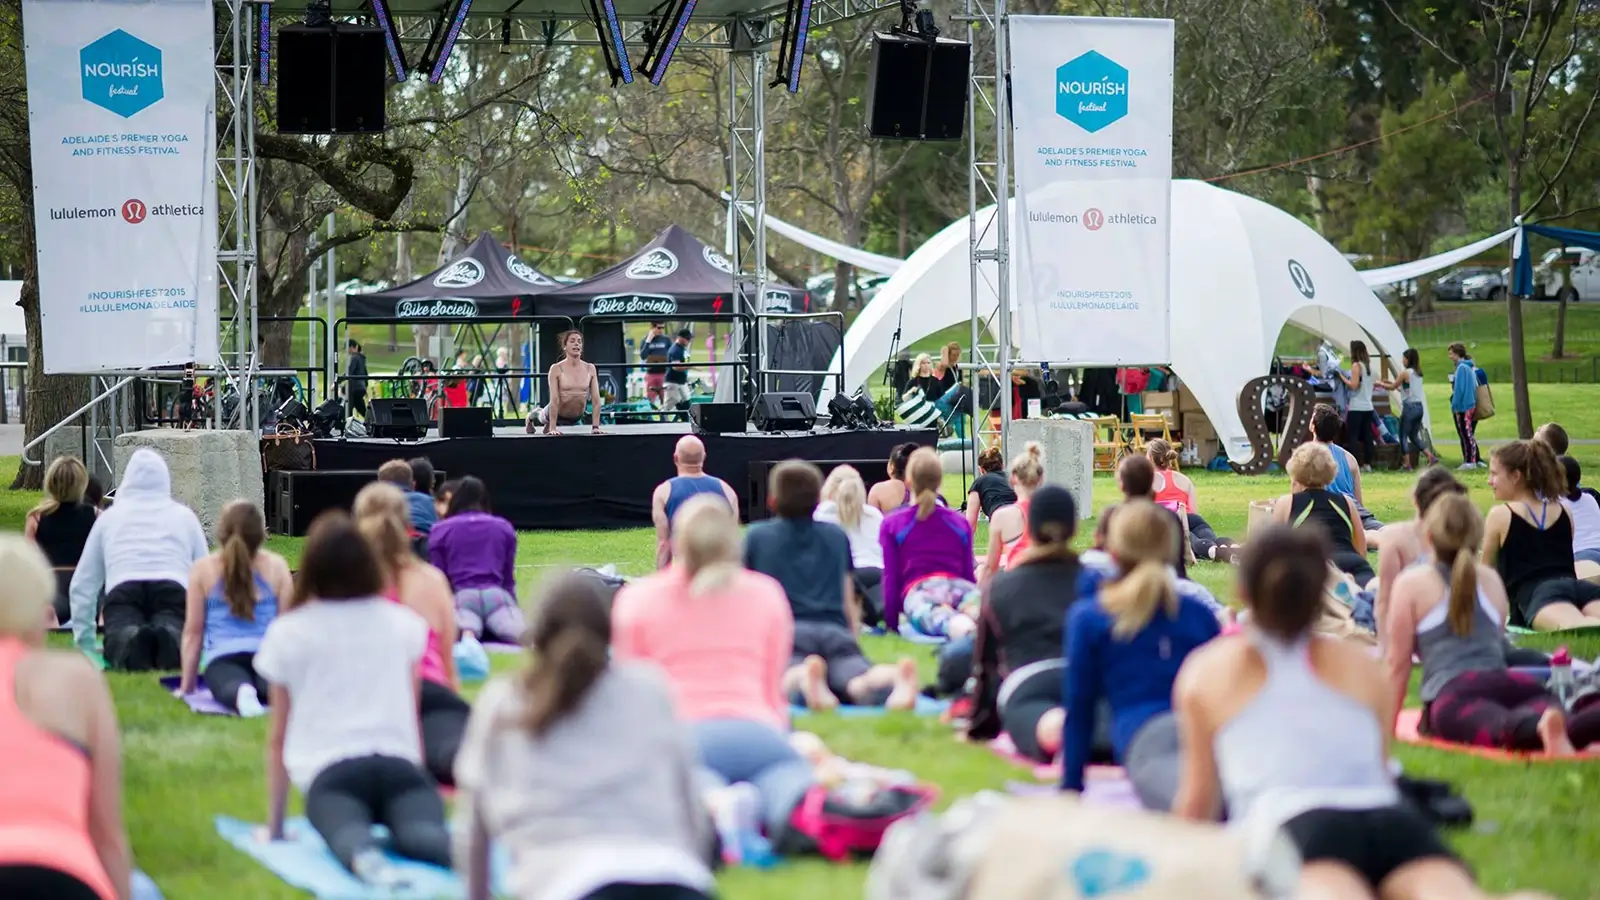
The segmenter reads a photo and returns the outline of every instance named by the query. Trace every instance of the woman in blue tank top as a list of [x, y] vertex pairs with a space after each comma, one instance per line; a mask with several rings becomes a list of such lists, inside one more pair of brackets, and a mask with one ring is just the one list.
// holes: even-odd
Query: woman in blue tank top
[[266, 535], [262, 512], [248, 501], [235, 501], [223, 509], [217, 529], [221, 549], [196, 562], [191, 572], [182, 641], [182, 674], [179, 692], [189, 694], [197, 689], [202, 671], [207, 688], [221, 704], [245, 717], [261, 716], [268, 686], [254, 670], [253, 659], [269, 624], [277, 617], [280, 602], [289, 596], [294, 581], [284, 558], [263, 548]]

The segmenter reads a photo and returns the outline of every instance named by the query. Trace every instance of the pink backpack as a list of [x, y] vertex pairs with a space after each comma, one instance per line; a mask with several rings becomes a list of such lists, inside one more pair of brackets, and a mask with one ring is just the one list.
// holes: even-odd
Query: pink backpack
[[[789, 822], [791, 832], [813, 844], [820, 855], [834, 861], [848, 861], [854, 854], [870, 855], [877, 850], [890, 826], [901, 820], [918, 815], [931, 806], [939, 796], [936, 788], [919, 785], [884, 787], [876, 792], [869, 803], [859, 804], [835, 799], [826, 786], [813, 785], [792, 813]], [[795, 849], [783, 848], [786, 854], [794, 853]]]

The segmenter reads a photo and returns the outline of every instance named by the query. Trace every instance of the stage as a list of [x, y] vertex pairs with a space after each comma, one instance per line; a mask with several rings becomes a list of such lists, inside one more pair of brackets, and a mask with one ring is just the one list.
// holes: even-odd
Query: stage
[[[451, 479], [473, 474], [486, 482], [496, 511], [520, 530], [567, 529], [607, 529], [651, 526], [651, 495], [657, 484], [675, 474], [671, 456], [677, 439], [690, 432], [687, 424], [608, 425], [602, 434], [594, 434], [586, 427], [563, 428], [559, 435], [527, 435], [520, 429], [498, 429], [493, 437], [429, 439], [402, 442], [389, 439], [318, 439], [315, 444], [317, 470], [376, 470], [384, 461], [425, 456]], [[825, 470], [842, 461], [856, 465], [869, 485], [885, 478], [884, 466], [893, 447], [906, 441], [932, 446], [937, 438], [933, 430], [888, 428], [863, 431], [817, 429], [807, 433], [702, 435], [707, 448], [705, 471], [728, 482], [739, 495], [742, 517], [748, 521], [765, 516], [765, 480], [772, 463], [798, 458], [816, 462]]]

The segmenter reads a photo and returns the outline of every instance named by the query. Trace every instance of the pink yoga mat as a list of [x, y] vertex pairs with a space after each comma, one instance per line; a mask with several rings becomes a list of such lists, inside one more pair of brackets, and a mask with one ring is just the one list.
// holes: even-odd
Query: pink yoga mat
[[1455, 743], [1423, 735], [1419, 731], [1422, 710], [1418, 709], [1402, 709], [1397, 717], [1395, 737], [1402, 742], [1416, 746], [1422, 746], [1444, 751], [1465, 754], [1502, 762], [1551, 763], [1600, 760], [1600, 745], [1592, 745], [1574, 757], [1554, 757], [1539, 753], [1522, 752], [1497, 748]]
[[167, 676], [160, 679], [160, 684], [176, 697], [184, 701], [194, 713], [209, 715], [233, 716], [237, 714], [219, 702], [206, 686], [203, 677], [198, 680], [195, 692], [187, 695], [178, 694], [178, 689], [181, 683], [181, 678], [177, 676]]

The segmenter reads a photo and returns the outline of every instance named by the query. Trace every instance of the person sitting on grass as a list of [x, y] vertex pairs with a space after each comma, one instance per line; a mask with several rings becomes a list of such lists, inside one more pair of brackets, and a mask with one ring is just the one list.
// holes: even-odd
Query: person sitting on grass
[[103, 483], [96, 477], [91, 475], [88, 480], [85, 491], [83, 502], [99, 511], [103, 512], [112, 505], [112, 501], [106, 497], [106, 492]]
[[1592, 491], [1588, 491], [1580, 486], [1582, 471], [1581, 465], [1570, 456], [1561, 456], [1559, 460], [1565, 476], [1567, 491], [1560, 499], [1573, 523], [1573, 544], [1575, 560], [1600, 564], [1600, 504]]
[[1292, 481], [1291, 493], [1277, 499], [1273, 508], [1273, 522], [1298, 528], [1310, 526], [1324, 530], [1331, 542], [1331, 558], [1336, 568], [1354, 578], [1361, 589], [1376, 577], [1367, 559], [1366, 535], [1354, 499], [1331, 489], [1330, 485], [1337, 473], [1334, 449], [1318, 441], [1299, 446], [1291, 456], [1287, 468]]
[[82, 654], [45, 650], [46, 628], [57, 583], [41, 550], [15, 535], [0, 535], [0, 569], [6, 576], [0, 591], [0, 799], [0, 896], [12, 900], [126, 900], [131, 894], [131, 857], [123, 819], [121, 745], [114, 701], [105, 678]]
[[1314, 441], [1326, 447], [1332, 456], [1335, 467], [1334, 475], [1327, 488], [1352, 500], [1370, 548], [1377, 549], [1381, 546], [1380, 532], [1385, 525], [1363, 505], [1362, 471], [1352, 454], [1337, 442], [1343, 423], [1336, 409], [1326, 404], [1317, 404], [1313, 409], [1311, 430]]
[[439, 516], [433, 501], [433, 493], [436, 477], [434, 468], [428, 457], [416, 457], [407, 462], [412, 474], [409, 488], [402, 487], [408, 508], [408, 521], [411, 528], [425, 538], [431, 531]]
[[252, 662], [267, 629], [278, 614], [280, 603], [292, 593], [293, 578], [286, 560], [264, 547], [266, 531], [263, 515], [254, 504], [240, 499], [222, 508], [216, 532], [221, 549], [194, 564], [189, 578], [183, 631], [180, 694], [194, 693], [203, 670], [207, 688], [221, 705], [247, 718], [263, 715], [267, 684], [256, 671]]
[[1411, 567], [1395, 581], [1390, 614], [1384, 624], [1385, 654], [1396, 711], [1404, 701], [1411, 678], [1413, 653], [1421, 659], [1423, 716], [1418, 730], [1449, 742], [1565, 756], [1600, 738], [1600, 705], [1587, 704], [1587, 711], [1568, 716], [1559, 699], [1547, 690], [1541, 678], [1507, 668], [1503, 630], [1510, 603], [1498, 573], [1476, 561], [1484, 530], [1482, 518], [1469, 498], [1458, 494], [1438, 498], [1424, 518], [1422, 530], [1433, 555], [1430, 564]]
[[1428, 552], [1421, 522], [1437, 500], [1450, 495], [1469, 496], [1468, 488], [1443, 467], [1432, 466], [1422, 472], [1413, 487], [1412, 496], [1416, 517], [1412, 520], [1387, 526], [1389, 539], [1379, 552], [1378, 578], [1374, 609], [1376, 620], [1379, 626], [1379, 638], [1383, 638], [1383, 626], [1394, 584], [1400, 575], [1425, 556]]
[[73, 575], [98, 515], [98, 508], [84, 501], [89, 478], [87, 470], [81, 460], [71, 456], [56, 457], [46, 471], [44, 481], [45, 497], [25, 516], [24, 536], [39, 546], [49, 560], [56, 575], [58, 588], [53, 605], [56, 626], [65, 626], [71, 619], [70, 591]]
[[830, 710], [842, 701], [853, 705], [913, 709], [919, 686], [915, 659], [903, 658], [894, 665], [873, 665], [862, 652], [857, 637], [861, 629], [861, 612], [849, 574], [852, 560], [848, 536], [836, 526], [812, 518], [820, 500], [822, 477], [815, 464], [792, 459], [774, 466], [769, 476], [769, 503], [776, 518], [751, 525], [745, 536], [744, 561], [746, 568], [773, 577], [783, 588], [795, 622], [791, 662], [803, 669], [796, 676], [799, 697], [809, 709]]
[[[1153, 462], [1146, 455], [1131, 455], [1123, 459], [1117, 468], [1117, 481], [1125, 502], [1144, 501], [1155, 504], [1157, 482], [1160, 476]], [[1188, 579], [1187, 566], [1191, 548], [1186, 539], [1186, 521], [1181, 513], [1169, 507], [1157, 504], [1158, 509], [1165, 510], [1173, 525], [1174, 544], [1171, 556], [1178, 579]]]
[[1600, 626], [1600, 586], [1576, 578], [1572, 519], [1559, 501], [1566, 493], [1565, 476], [1548, 444], [1538, 441], [1514, 441], [1496, 448], [1491, 455], [1489, 485], [1498, 504], [1486, 516], [1482, 559], [1486, 565], [1495, 566], [1511, 598], [1510, 624], [1546, 631]]
[[835, 524], [844, 530], [850, 542], [852, 561], [851, 575], [856, 596], [861, 600], [864, 620], [868, 625], [881, 625], [883, 618], [882, 580], [883, 558], [879, 537], [884, 516], [880, 511], [866, 504], [866, 487], [860, 473], [850, 465], [839, 465], [831, 471], [823, 484], [822, 500], [813, 517], [818, 521]]
[[1013, 566], [993, 579], [979, 615], [971, 671], [974, 681], [968, 738], [991, 741], [1004, 731], [1022, 756], [1044, 764], [1053, 761], [1060, 750], [1064, 712], [1062, 708], [1063, 624], [1076, 599], [1080, 565], [1071, 545], [1078, 523], [1077, 506], [1070, 493], [1062, 487], [1046, 485], [1033, 494], [1029, 517], [1030, 547]]
[[266, 776], [270, 801], [265, 840], [282, 841], [290, 781], [303, 793], [305, 815], [337, 859], [359, 879], [377, 888], [399, 889], [406, 881], [385, 858], [372, 831], [374, 824], [387, 826], [391, 848], [401, 856], [442, 867], [450, 866], [450, 848], [443, 803], [436, 785], [422, 766], [422, 742], [418, 724], [419, 666], [428, 647], [428, 624], [410, 610], [383, 597], [384, 574], [381, 562], [348, 514], [333, 510], [317, 517], [307, 536], [293, 594], [285, 611], [269, 626], [255, 657], [256, 671], [270, 683]]
[[996, 510], [990, 518], [988, 549], [981, 568], [980, 588], [987, 586], [987, 580], [1008, 569], [1013, 560], [1020, 558], [1029, 544], [1028, 513], [1032, 494], [1043, 484], [1045, 475], [1042, 447], [1038, 442], [1028, 442], [1022, 452], [1013, 457], [1010, 467], [1009, 483], [1016, 501]]
[[1570, 443], [1569, 435], [1563, 426], [1555, 422], [1549, 422], [1539, 427], [1536, 431], [1533, 439], [1545, 442], [1557, 457], [1568, 455]]
[[1172, 510], [1184, 519], [1190, 552], [1195, 559], [1223, 562], [1235, 562], [1242, 544], [1230, 538], [1219, 537], [1213, 528], [1199, 515], [1197, 492], [1193, 481], [1177, 470], [1179, 456], [1176, 450], [1167, 440], [1157, 438], [1148, 442], [1145, 456], [1154, 464], [1156, 471], [1153, 499], [1159, 505]]
[[911, 455], [922, 446], [911, 441], [897, 446], [892, 451], [886, 467], [888, 478], [873, 485], [868, 496], [868, 503], [886, 515], [906, 505], [912, 496], [909, 488], [906, 484], [907, 465]]
[[734, 510], [738, 510], [738, 498], [733, 488], [721, 479], [705, 474], [706, 449], [700, 438], [693, 435], [685, 435], [678, 440], [673, 453], [673, 459], [676, 475], [657, 486], [652, 495], [651, 508], [657, 543], [656, 561], [658, 570], [671, 562], [671, 526], [677, 511], [689, 499], [702, 493], [721, 497]]
[[976, 629], [978, 591], [975, 581], [972, 535], [962, 515], [936, 503], [937, 492], [943, 480], [943, 469], [937, 452], [923, 447], [914, 453], [908, 463], [908, 480], [916, 500], [915, 506], [906, 506], [886, 516], [879, 532], [884, 561], [883, 576], [884, 620], [887, 630], [898, 630], [902, 609], [910, 626], [924, 636], [954, 639], [970, 636]]
[[492, 514], [489, 494], [483, 481], [469, 475], [460, 480], [450, 497], [446, 516], [434, 526], [429, 538], [429, 555], [432, 565], [444, 573], [455, 593], [456, 619], [459, 630], [483, 642], [520, 643], [525, 622], [516, 594], [515, 563], [518, 544], [515, 531], [507, 520]]
[[707, 900], [715, 887], [708, 863], [715, 840], [693, 777], [694, 738], [675, 715], [673, 690], [654, 666], [607, 657], [614, 630], [595, 580], [569, 574], [544, 589], [529, 637], [530, 656], [519, 674], [492, 679], [477, 700], [457, 764], [456, 863], [465, 880], [467, 900], [491, 898], [491, 843], [511, 851], [506, 895], [523, 900]]
[[426, 768], [437, 782], [453, 785], [453, 767], [471, 708], [458, 694], [459, 684], [453, 649], [457, 639], [456, 608], [448, 579], [436, 568], [414, 556], [406, 536], [407, 497], [389, 485], [375, 482], [364, 487], [355, 498], [354, 513], [357, 528], [371, 547], [385, 573], [384, 597], [407, 607], [428, 623], [428, 643], [420, 665], [419, 720]]
[[1272, 525], [1251, 538], [1241, 561], [1239, 593], [1251, 616], [1244, 633], [1217, 638], [1188, 656], [1179, 673], [1173, 695], [1183, 757], [1174, 814], [1193, 820], [1216, 821], [1225, 799], [1229, 823], [1244, 837], [1253, 870], [1270, 865], [1270, 850], [1284, 838], [1300, 858], [1297, 897], [1408, 900], [1443, 897], [1482, 900], [1471, 874], [1436, 833], [1422, 813], [1402, 799], [1389, 768], [1394, 699], [1381, 667], [1362, 646], [1313, 633], [1321, 614], [1331, 548], [1323, 531]]
[[683, 504], [674, 523], [674, 562], [667, 569], [629, 584], [617, 592], [612, 609], [612, 646], [615, 659], [651, 661], [665, 672], [682, 716], [689, 722], [700, 765], [718, 788], [743, 782], [754, 786], [761, 820], [767, 834], [776, 836], [788, 823], [793, 810], [814, 781], [811, 766], [789, 744], [789, 696], [801, 686], [803, 667], [791, 667], [795, 622], [781, 586], [770, 577], [743, 568], [738, 521], [726, 505], [713, 497], [697, 497]]
[[1004, 460], [999, 446], [986, 447], [978, 456], [977, 463], [980, 473], [970, 486], [967, 501], [964, 507], [970, 530], [975, 534], [980, 516], [992, 522], [997, 512], [1001, 509], [1017, 502], [1017, 494], [1009, 482], [1004, 466]]
[[439, 484], [434, 491], [433, 498], [436, 514], [436, 524], [438, 519], [443, 519], [447, 514], [452, 500], [461, 483], [461, 479], [450, 479]]
[[1172, 686], [1187, 655], [1221, 633], [1217, 616], [1203, 603], [1180, 595], [1168, 563], [1176, 530], [1165, 510], [1141, 499], [1122, 504], [1109, 528], [1108, 549], [1119, 570], [1113, 577], [1091, 569], [1080, 578], [1078, 591], [1085, 602], [1074, 605], [1067, 614], [1064, 657], [1067, 661], [1061, 696], [1066, 705], [1062, 789], [1082, 792], [1101, 700], [1109, 701], [1114, 757], [1125, 767], [1142, 804], [1148, 809], [1169, 811], [1177, 791], [1179, 766], [1178, 732], [1171, 710]]
[[171, 497], [171, 478], [165, 461], [156, 451], [141, 447], [130, 457], [118, 493], [118, 503], [97, 517], [70, 585], [74, 641], [83, 652], [95, 653], [96, 607], [103, 608], [105, 662], [111, 669], [131, 671], [163, 670], [176, 672], [181, 666], [180, 647], [191, 567], [209, 554], [204, 532], [193, 510]]

